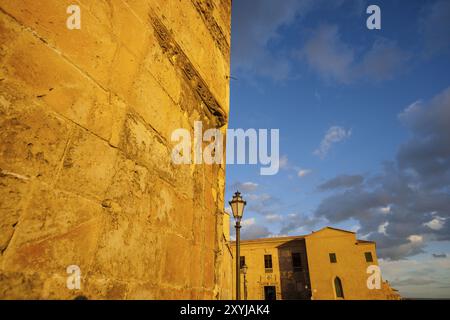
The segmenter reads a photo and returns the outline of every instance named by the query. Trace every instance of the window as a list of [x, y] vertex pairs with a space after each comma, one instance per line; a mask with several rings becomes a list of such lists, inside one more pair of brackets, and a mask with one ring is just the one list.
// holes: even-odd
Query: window
[[344, 298], [344, 294], [343, 290], [342, 283], [339, 277], [337, 277], [334, 279], [334, 283], [336, 295], [337, 298]]
[[274, 286], [264, 286], [264, 299], [267, 300], [276, 300], [276, 287]]
[[329, 258], [331, 263], [335, 263], [337, 262], [336, 255], [335, 253], [329, 253]]
[[264, 255], [264, 264], [266, 269], [272, 269], [272, 256], [270, 255]]
[[301, 256], [301, 254], [299, 253], [292, 253], [292, 263], [294, 271], [297, 271], [302, 269]]
[[370, 252], [365, 252], [365, 256], [366, 262], [373, 262], [373, 260], [372, 253]]
[[242, 268], [245, 264], [245, 256], [240, 256], [240, 268]]

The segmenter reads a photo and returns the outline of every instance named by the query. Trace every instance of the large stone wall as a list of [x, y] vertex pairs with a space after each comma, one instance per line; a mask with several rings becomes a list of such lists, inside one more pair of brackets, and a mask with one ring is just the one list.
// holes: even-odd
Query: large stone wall
[[[70, 299], [82, 295], [90, 299], [203, 299], [228, 298], [223, 280], [224, 268], [229, 268], [223, 243], [224, 165], [174, 165], [170, 155], [175, 142], [171, 142], [171, 132], [179, 127], [193, 130], [194, 121], [203, 121], [203, 128], [220, 128], [225, 134], [229, 103], [229, 58], [231, 1], [227, 0], [20, 0], [0, 0], [0, 298]], [[66, 28], [67, 7], [75, 3], [81, 7], [81, 30]], [[77, 264], [81, 271], [81, 289], [68, 290], [66, 267]]]

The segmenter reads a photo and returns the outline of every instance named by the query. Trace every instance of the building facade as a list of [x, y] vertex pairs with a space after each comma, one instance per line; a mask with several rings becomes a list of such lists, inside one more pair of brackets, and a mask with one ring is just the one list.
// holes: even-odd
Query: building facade
[[218, 252], [218, 257], [217, 262], [221, 271], [218, 281], [218, 285], [220, 292], [220, 299], [224, 300], [228, 300], [233, 299], [233, 290], [232, 285], [234, 277], [232, 279], [233, 273], [233, 251], [231, 246], [230, 237], [230, 216], [227, 212], [223, 212], [223, 224], [221, 236], [220, 246]]
[[229, 109], [230, 43], [231, 0], [116, 0], [112, 1], [70, 0], [1, 0], [0, 8], [0, 299], [71, 299], [81, 296], [91, 299], [229, 299], [232, 291], [223, 275], [231, 272], [229, 250], [223, 240], [225, 164], [173, 164], [172, 151], [178, 141], [172, 141], [171, 134], [177, 129], [186, 129], [193, 135], [194, 121], [201, 121], [204, 129], [217, 128], [225, 135]]
[[[351, 300], [380, 299], [400, 299], [399, 295], [387, 282], [382, 280], [380, 272], [378, 285], [373, 270], [379, 270], [376, 252], [376, 244], [370, 241], [358, 240], [354, 232], [327, 227], [305, 236], [300, 236], [245, 240], [241, 242], [240, 261], [241, 267], [245, 264], [247, 268], [245, 275], [241, 268], [241, 299], [282, 299], [286, 300], [295, 299], [332, 300], [347, 299]], [[232, 245], [235, 253], [235, 242]], [[235, 283], [233, 287], [235, 297]]]

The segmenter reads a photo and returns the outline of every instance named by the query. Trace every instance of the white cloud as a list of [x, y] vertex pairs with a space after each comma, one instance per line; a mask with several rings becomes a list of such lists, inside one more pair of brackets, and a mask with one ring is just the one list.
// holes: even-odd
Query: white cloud
[[331, 126], [327, 131], [319, 146], [313, 153], [323, 159], [327, 154], [330, 149], [334, 143], [336, 143], [346, 139], [350, 137], [352, 133], [351, 130], [347, 130], [341, 127], [337, 126]]
[[[419, 254], [424, 252], [425, 242], [424, 244], [422, 236], [414, 235], [408, 237], [409, 242], [393, 245], [386, 247], [378, 249], [379, 256], [384, 257], [391, 260], [395, 260], [414, 255]], [[376, 243], [379, 244], [379, 242]]]
[[272, 233], [270, 232], [266, 226], [258, 224], [255, 223], [244, 227], [242, 229], [242, 239], [253, 239], [269, 237]]
[[257, 189], [258, 185], [257, 183], [249, 182], [244, 182], [242, 185], [242, 190], [248, 192], [253, 191]]
[[278, 214], [269, 214], [265, 216], [266, 220], [269, 222], [277, 222], [282, 220], [282, 216]]
[[380, 259], [379, 263], [382, 270], [382, 276], [390, 282], [394, 288], [399, 289], [400, 293], [403, 297], [416, 298], [446, 298], [450, 297], [450, 279], [448, 271], [450, 268], [450, 257], [445, 257], [438, 259], [424, 259], [417, 256], [409, 259], [392, 261]]
[[408, 237], [408, 240], [413, 243], [423, 242], [421, 241], [423, 241], [423, 237], [419, 235], [412, 235]]
[[300, 178], [304, 177], [312, 172], [312, 170], [308, 169], [300, 169], [297, 174]]
[[382, 207], [378, 210], [382, 213], [385, 214], [389, 214], [391, 211], [391, 207], [389, 204], [388, 206]]
[[286, 237], [289, 235], [287, 234], [272, 234], [267, 237], [269, 238], [273, 238], [282, 237]]
[[268, 201], [272, 199], [272, 196], [268, 194], [264, 193], [265, 194], [251, 194], [247, 196], [248, 200], [256, 202], [261, 202]]
[[279, 167], [280, 169], [284, 169], [288, 168], [289, 165], [289, 161], [287, 156], [286, 155], [282, 155], [279, 161]]
[[446, 219], [438, 216], [437, 217], [433, 219], [426, 223], [424, 223], [424, 225], [433, 230], [439, 230], [443, 228]]
[[423, 104], [421, 100], [417, 100], [406, 107], [398, 116], [399, 120], [406, 125], [410, 125], [416, 121], [423, 111]]
[[256, 219], [254, 218], [250, 218], [242, 220], [241, 224], [244, 228], [244, 226], [248, 226], [255, 225], [256, 221]]
[[390, 223], [386, 221], [386, 222], [380, 225], [379, 224], [378, 231], [378, 232], [383, 234], [386, 235], [387, 235], [386, 230], [386, 228], [389, 224]]
[[244, 183], [239, 182], [235, 183], [231, 186], [231, 189], [236, 190], [236, 189], [244, 193], [251, 192], [255, 191], [258, 187], [259, 185], [256, 183], [248, 181], [249, 182], [242, 182]]
[[[252, 218], [244, 219], [241, 222], [242, 229], [241, 230], [241, 239], [246, 240], [251, 239], [264, 238], [269, 236], [272, 234], [265, 225], [259, 224], [256, 219], [253, 216]], [[230, 238], [235, 241], [235, 228], [231, 227], [230, 232]]]

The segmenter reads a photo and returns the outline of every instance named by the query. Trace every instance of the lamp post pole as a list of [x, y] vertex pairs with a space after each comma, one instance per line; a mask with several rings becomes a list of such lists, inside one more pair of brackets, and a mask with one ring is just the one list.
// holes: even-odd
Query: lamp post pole
[[243, 200], [239, 191], [236, 191], [232, 199], [229, 203], [231, 207], [232, 211], [234, 217], [236, 222], [235, 226], [236, 230], [236, 258], [235, 256], [236, 262], [236, 300], [240, 300], [240, 232], [241, 224], [240, 224], [243, 214], [244, 208], [247, 202]]
[[236, 221], [236, 226], [235, 224], [236, 232], [236, 300], [240, 300], [240, 227], [241, 229], [240, 221]]

